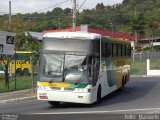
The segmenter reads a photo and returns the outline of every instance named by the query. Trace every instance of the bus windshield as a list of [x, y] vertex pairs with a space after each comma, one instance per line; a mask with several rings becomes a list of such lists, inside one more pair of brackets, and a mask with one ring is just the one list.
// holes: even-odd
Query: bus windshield
[[91, 56], [81, 55], [75, 55], [57, 54], [43, 54], [42, 58], [42, 62], [40, 80], [43, 81], [60, 82], [64, 82], [74, 84], [89, 84], [90, 82], [91, 62]]

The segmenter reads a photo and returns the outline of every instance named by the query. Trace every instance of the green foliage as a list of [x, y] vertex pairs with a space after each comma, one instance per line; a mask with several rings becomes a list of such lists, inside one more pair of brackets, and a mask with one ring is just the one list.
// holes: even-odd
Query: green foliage
[[[146, 60], [136, 60], [136, 61], [131, 63], [131, 74], [134, 75], [146, 75], [147, 73], [147, 64]], [[150, 66], [152, 70], [159, 70], [160, 68], [159, 66], [160, 60], [157, 56], [157, 58], [150, 58], [150, 65], [152, 66]]]
[[32, 58], [34, 61], [35, 64], [39, 58], [40, 54], [40, 43], [36, 38], [32, 38], [32, 36], [28, 33], [27, 39], [28, 38], [25, 45], [25, 49], [24, 50], [28, 51], [32, 51]]
[[[128, 32], [132, 34], [136, 31], [138, 32], [139, 37], [144, 38], [142, 37], [156, 36], [160, 35], [160, 10], [159, 5], [160, 7], [160, 1], [158, 0], [123, 0], [122, 4], [119, 4], [111, 6], [106, 6], [102, 3], [98, 3], [94, 9], [88, 10], [90, 9], [85, 9], [81, 12], [77, 12], [77, 25], [86, 24], [88, 24], [90, 28], [91, 27], [108, 30], [111, 30], [124, 32]], [[72, 13], [70, 8], [63, 9], [58, 7], [52, 10], [45, 13], [37, 13], [37, 12], [30, 14], [18, 14], [13, 16], [12, 18], [13, 23], [12, 25], [13, 31], [18, 33], [31, 30], [34, 31], [41, 31], [53, 29], [58, 29], [70, 27], [72, 26]], [[8, 16], [6, 15], [2, 15], [4, 16], [0, 16], [0, 30], [7, 30], [8, 28]]]
[[[21, 77], [17, 77], [16, 86], [16, 90], [30, 89], [31, 85], [31, 80], [30, 76], [26, 77], [28, 76], [23, 77], [25, 76]], [[4, 79], [2, 75], [0, 75], [0, 93], [12, 91], [15, 91], [15, 85], [14, 76], [10, 78], [9, 85], [9, 90], [8, 87], [7, 88], [4, 84]], [[36, 79], [35, 82], [37, 81]]]
[[98, 3], [96, 6], [96, 10], [99, 11], [103, 11], [105, 7], [103, 3]]
[[26, 37], [25, 32], [19, 32], [18, 34], [17, 32], [15, 39], [16, 39], [15, 44], [15, 50], [22, 50], [26, 47], [25, 46], [27, 39], [27, 35]]
[[150, 47], [146, 47], [141, 50], [143, 51], [151, 51], [151, 48]]
[[143, 61], [137, 60], [136, 61], [131, 63], [131, 74], [134, 75], [146, 75], [147, 71], [146, 73], [147, 66], [146, 68], [146, 60], [141, 60]]
[[155, 46], [153, 47], [155, 51], [160, 51], [160, 46]]

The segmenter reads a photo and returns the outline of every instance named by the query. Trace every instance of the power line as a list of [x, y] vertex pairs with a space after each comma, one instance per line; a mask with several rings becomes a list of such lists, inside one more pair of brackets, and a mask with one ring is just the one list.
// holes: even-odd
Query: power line
[[48, 19], [55, 18], [59, 18], [72, 17], [68, 15], [65, 16], [65, 15], [62, 16], [53, 16], [45, 17], [47, 16], [39, 17], [31, 17], [33, 16], [24, 17], [27, 19]]
[[43, 9], [36, 12], [40, 12], [50, 8], [53, 7], [57, 6], [64, 3], [69, 1], [70, 0], [66, 0], [62, 2], [56, 4]]
[[0, 12], [1, 13], [9, 13], [7, 12]]
[[[52, 7], [54, 7], [64, 3], [69, 1], [70, 0], [65, 0], [65, 1], [58, 3], [54, 5], [48, 7], [40, 10], [35, 12], [38, 12], [36, 13], [43, 11]], [[26, 18], [28, 15], [25, 15], [22, 19]]]
[[77, 9], [80, 10], [81, 8], [87, 0], [84, 0], [80, 7]]
[[76, 30], [76, 11], [77, 13], [76, 6], [76, 0], [73, 0], [73, 11], [72, 24], [72, 31], [75, 32]]

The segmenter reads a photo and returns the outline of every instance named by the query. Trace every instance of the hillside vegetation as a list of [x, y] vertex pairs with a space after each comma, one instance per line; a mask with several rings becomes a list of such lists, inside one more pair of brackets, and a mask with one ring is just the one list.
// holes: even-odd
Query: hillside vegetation
[[[98, 3], [94, 9], [88, 10], [90, 9], [85, 9], [81, 12], [77, 12], [77, 25], [86, 24], [87, 24], [91, 27], [96, 28], [107, 30], [110, 30], [124, 32], [133, 34], [136, 30], [141, 38], [145, 37], [154, 36], [160, 36], [160, 0], [125, 0], [121, 3], [123, 4], [118, 4], [111, 6], [106, 6], [105, 7], [103, 3]], [[34, 31], [40, 31], [52, 29], [57, 29], [71, 27], [72, 25], [72, 16], [71, 9], [69, 8], [64, 9], [57, 7], [52, 10], [45, 13], [40, 13], [34, 12], [36, 13], [22, 14], [17, 14], [12, 17], [12, 31], [16, 32], [29, 31], [27, 30]], [[0, 30], [7, 30], [8, 28], [8, 15], [4, 15], [0, 16]]]

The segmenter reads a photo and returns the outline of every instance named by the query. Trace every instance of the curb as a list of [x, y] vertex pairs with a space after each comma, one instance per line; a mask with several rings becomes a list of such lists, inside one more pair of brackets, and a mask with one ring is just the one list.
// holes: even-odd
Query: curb
[[14, 102], [27, 100], [31, 100], [37, 97], [35, 96], [30, 96], [32, 97], [27, 97], [17, 98], [5, 100], [0, 101], [0, 105], [2, 103], [9, 103]]
[[4, 92], [0, 93], [1, 96], [5, 96], [14, 94], [18, 94], [23, 93], [21, 94], [27, 93], [31, 93], [31, 90], [30, 89], [26, 89], [24, 90], [19, 90], [7, 92]]

